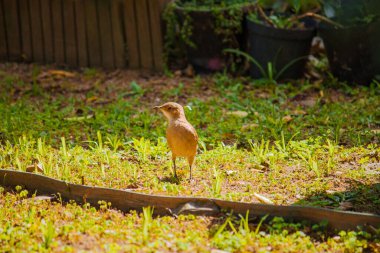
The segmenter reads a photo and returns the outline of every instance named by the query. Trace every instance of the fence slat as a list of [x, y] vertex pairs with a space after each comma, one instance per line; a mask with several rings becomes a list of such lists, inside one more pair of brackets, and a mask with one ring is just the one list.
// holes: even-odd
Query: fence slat
[[62, 1], [60, 0], [51, 0], [51, 7], [53, 20], [52, 21], [52, 25], [54, 52], [54, 60], [59, 66], [65, 63], [64, 37], [62, 14]]
[[20, 25], [21, 29], [20, 34], [22, 41], [22, 46], [21, 50], [22, 54], [22, 57], [24, 61], [28, 62], [32, 61], [33, 54], [32, 47], [32, 38], [30, 19], [30, 13], [29, 0], [19, 0], [20, 18]]
[[119, 0], [113, 0], [115, 1], [111, 1], [111, 19], [113, 31], [114, 57], [115, 67], [120, 68], [121, 68], [125, 67], [126, 57], [126, 53], [125, 55], [126, 49], [125, 38], [122, 27], [122, 20], [121, 11], [123, 11], [123, 6], [121, 1]]
[[19, 31], [18, 10], [18, 2], [15, 0], [3, 0], [5, 22], [6, 26], [8, 51], [8, 60], [11, 61], [17, 61], [21, 59], [21, 39]]
[[139, 68], [140, 66], [139, 47], [139, 40], [137, 34], [137, 25], [135, 11], [134, 0], [125, 0], [125, 14], [124, 18], [125, 24], [124, 23], [126, 38], [127, 48], [127, 52], [128, 66], [131, 68]]
[[161, 16], [163, 5], [171, 0], [0, 0], [0, 60], [19, 61], [33, 61], [43, 63], [54, 63], [61, 65], [88, 67], [122, 68], [124, 67], [163, 70], [163, 60], [162, 21]]
[[101, 55], [100, 40], [100, 36], [98, 28], [97, 11], [96, 4], [96, 0], [86, 0], [84, 1], [85, 5], [86, 21], [87, 41], [89, 66], [94, 67], [100, 67], [102, 62]]
[[75, 5], [76, 25], [77, 39], [78, 61], [78, 65], [81, 67], [87, 67], [88, 65], [87, 51], [86, 30], [85, 24], [86, 22], [85, 17], [85, 13], [84, 4], [82, 0], [78, 1], [75, 1]]
[[64, 38], [65, 54], [66, 58], [65, 58], [67, 65], [71, 66], [72, 67], [76, 67], [77, 65], [77, 53], [76, 38], [75, 21], [74, 4], [73, 0], [64, 0], [63, 3], [63, 17], [64, 23], [63, 21], [64, 29]]
[[114, 53], [113, 42], [112, 29], [110, 13], [110, 1], [106, 0], [97, 0], [98, 8], [99, 25], [100, 31], [100, 39], [102, 59], [102, 66], [106, 68], [114, 68], [114, 56], [113, 58]]
[[2, 0], [0, 0], [0, 60], [4, 61], [8, 60], [7, 43], [7, 39], [5, 27], [5, 22], [4, 15], [3, 4]]
[[51, 6], [51, 1], [49, 0], [40, 0], [41, 2], [41, 8], [42, 28], [43, 40], [44, 44], [44, 48], [45, 62], [48, 63], [52, 63], [54, 60], [53, 38], [52, 33], [52, 14], [50, 10]]
[[163, 48], [162, 25], [161, 13], [163, 7], [159, 0], [150, 0], [149, 2], [148, 0], [149, 6], [150, 21], [152, 44], [153, 56], [153, 60], [154, 66], [156, 70], [163, 70], [164, 66], [163, 52]]
[[40, 8], [40, 1], [38, 0], [30, 0], [30, 4], [31, 22], [32, 38], [33, 44], [32, 42], [33, 50], [33, 61], [41, 63], [44, 62], [44, 44], [41, 25], [42, 25], [41, 15]]
[[139, 50], [141, 65], [142, 69], [149, 69], [153, 68], [152, 45], [150, 33], [150, 26], [147, 0], [136, 0], [136, 10], [137, 22], [139, 42]]

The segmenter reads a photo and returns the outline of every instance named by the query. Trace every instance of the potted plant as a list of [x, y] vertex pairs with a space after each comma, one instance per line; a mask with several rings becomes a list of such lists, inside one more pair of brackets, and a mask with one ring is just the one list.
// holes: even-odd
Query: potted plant
[[261, 78], [269, 75], [276, 76], [280, 79], [293, 79], [302, 77], [305, 69], [307, 58], [310, 52], [312, 40], [316, 32], [314, 18], [323, 19], [325, 18], [317, 14], [319, 7], [319, 1], [315, 0], [310, 0], [298, 1], [294, 0], [282, 1], [270, 1], [260, 0], [257, 4], [256, 9], [248, 15], [247, 22], [247, 26], [249, 33], [249, 53], [253, 63], [250, 70], [252, 77], [257, 78]]
[[330, 68], [332, 72], [339, 80], [363, 84], [369, 84], [375, 76], [380, 80], [380, 52], [379, 48], [380, 42], [380, 22], [379, 18], [380, 10], [380, 1], [376, 0], [323, 0], [323, 6], [324, 14], [329, 18], [334, 19], [339, 25], [334, 25], [321, 23], [318, 29], [319, 34], [323, 39], [329, 61]]
[[167, 57], [176, 58], [184, 51], [188, 62], [198, 71], [218, 71], [223, 69], [233, 61], [233, 55], [229, 55], [222, 50], [226, 48], [244, 49], [243, 21], [244, 17], [244, 12], [252, 6], [252, 1], [242, 0], [179, 0], [171, 2], [167, 7], [164, 16], [166, 23], [166, 31], [165, 46]]

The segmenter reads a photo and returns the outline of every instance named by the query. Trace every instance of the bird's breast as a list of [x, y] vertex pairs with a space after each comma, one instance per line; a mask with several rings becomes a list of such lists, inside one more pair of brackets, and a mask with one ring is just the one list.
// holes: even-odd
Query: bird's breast
[[198, 137], [196, 132], [194, 128], [193, 128], [189, 122], [171, 122], [168, 127], [166, 132], [166, 136], [168, 141], [169, 146], [173, 153], [177, 156], [182, 156], [186, 157], [189, 156], [193, 156], [196, 154]]

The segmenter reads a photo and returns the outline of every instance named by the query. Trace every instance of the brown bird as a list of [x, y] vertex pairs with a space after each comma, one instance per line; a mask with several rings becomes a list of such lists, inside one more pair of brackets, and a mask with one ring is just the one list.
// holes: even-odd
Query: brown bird
[[168, 102], [162, 105], [154, 107], [155, 109], [159, 109], [164, 115], [167, 119], [169, 124], [166, 130], [166, 136], [168, 143], [170, 150], [171, 148], [174, 172], [174, 176], [177, 178], [176, 170], [176, 166], [175, 162], [177, 157], [183, 157], [187, 158], [189, 164], [190, 170], [190, 181], [192, 178], [192, 166], [197, 152], [198, 136], [196, 131], [192, 125], [187, 121], [183, 107], [179, 104], [174, 102]]

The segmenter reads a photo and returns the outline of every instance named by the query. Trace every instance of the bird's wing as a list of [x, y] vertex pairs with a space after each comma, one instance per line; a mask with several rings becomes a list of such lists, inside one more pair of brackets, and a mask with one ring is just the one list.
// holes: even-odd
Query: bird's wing
[[178, 125], [179, 125], [179, 132], [186, 137], [191, 138], [193, 140], [198, 141], [198, 137], [197, 133], [195, 129], [190, 123], [186, 122], [184, 122], [180, 121]]
[[172, 139], [177, 138], [184, 139], [189, 142], [191, 143], [199, 141], [198, 140], [198, 136], [196, 131], [192, 125], [186, 121], [176, 121], [169, 125], [169, 126], [167, 130], [167, 137], [169, 144], [170, 145], [171, 145]]

